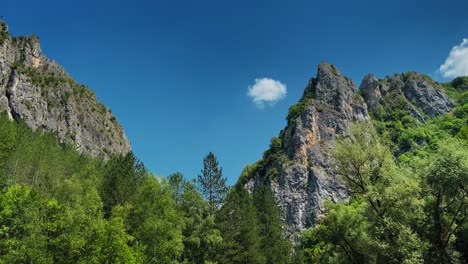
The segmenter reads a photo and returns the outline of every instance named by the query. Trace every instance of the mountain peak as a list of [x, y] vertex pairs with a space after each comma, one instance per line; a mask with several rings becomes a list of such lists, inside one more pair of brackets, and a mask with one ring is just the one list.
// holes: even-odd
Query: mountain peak
[[369, 118], [364, 101], [358, 93], [354, 82], [343, 74], [332, 64], [321, 62], [318, 67], [317, 75], [309, 81], [303, 96], [297, 105], [291, 107], [288, 116], [288, 125], [280, 135], [284, 154], [288, 157], [289, 161], [283, 162], [268, 156], [264, 157], [263, 166], [263, 171], [253, 171], [250, 179], [245, 185], [248, 189], [252, 190], [262, 185], [267, 185], [277, 197], [286, 223], [286, 236], [295, 233], [315, 224], [318, 218], [323, 213], [322, 202], [329, 197], [333, 201], [338, 201], [348, 198], [348, 193], [341, 182], [334, 176], [332, 167], [333, 163], [329, 154], [329, 149], [333, 146], [334, 140], [340, 136], [349, 134], [351, 124], [357, 121], [366, 122]]
[[0, 112], [6, 112], [11, 119], [23, 121], [34, 130], [40, 128], [46, 131], [56, 132], [61, 142], [74, 144], [81, 153], [94, 157], [101, 155], [106, 158], [113, 154], [124, 154], [130, 151], [130, 144], [121, 126], [108, 108], [99, 102], [93, 91], [72, 79], [60, 65], [44, 56], [41, 51], [38, 36], [14, 37], [8, 34], [8, 28], [4, 22], [0, 22]]

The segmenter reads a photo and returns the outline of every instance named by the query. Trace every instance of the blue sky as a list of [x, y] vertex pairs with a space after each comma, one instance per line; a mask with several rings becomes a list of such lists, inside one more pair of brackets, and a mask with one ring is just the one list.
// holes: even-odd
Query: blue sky
[[[13, 35], [37, 34], [40, 38], [43, 52], [60, 63], [76, 79], [93, 89], [100, 100], [110, 107], [123, 126], [136, 154], [151, 171], [158, 175], [167, 175], [176, 171], [184, 173], [187, 178], [195, 177], [202, 168], [202, 159], [210, 151], [214, 152], [231, 184], [236, 181], [244, 165], [257, 161], [269, 144], [270, 138], [277, 135], [284, 126], [288, 107], [299, 99], [309, 78], [315, 77], [317, 64], [322, 61], [333, 63], [345, 74], [351, 77], [358, 85], [365, 74], [373, 73], [380, 77], [399, 72], [416, 71], [430, 75], [441, 81], [448, 80], [437, 70], [445, 61], [454, 46], [459, 45], [468, 37], [468, 0], [431, 1], [273, 1], [172, 0], [150, 1], [65, 1], [7, 0], [2, 2], [1, 14], [8, 24]], [[260, 107], [246, 94], [262, 77], [277, 81], [277, 91], [281, 91], [281, 84], [287, 90], [275, 104], [265, 103]]]

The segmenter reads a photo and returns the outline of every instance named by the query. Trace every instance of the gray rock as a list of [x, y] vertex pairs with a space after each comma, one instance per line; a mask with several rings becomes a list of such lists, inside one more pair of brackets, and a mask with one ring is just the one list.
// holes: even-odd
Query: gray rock
[[[305, 90], [304, 95], [313, 92], [313, 98], [309, 100], [308, 105], [296, 120], [287, 127], [282, 135], [284, 148], [291, 162], [280, 165], [280, 174], [278, 178], [265, 182], [265, 175], [255, 175], [245, 186], [248, 190], [252, 191], [264, 184], [268, 185], [277, 198], [280, 206], [285, 224], [285, 235], [291, 238], [298, 232], [314, 225], [319, 217], [324, 214], [323, 203], [327, 198], [335, 202], [347, 199], [349, 196], [348, 191], [340, 180], [333, 174], [333, 161], [329, 154], [335, 139], [342, 135], [349, 135], [352, 123], [358, 121], [365, 122], [370, 119], [363, 99], [357, 92], [356, 86], [352, 80], [341, 74], [335, 66], [322, 62], [318, 69], [317, 77], [311, 80]], [[266, 168], [266, 175], [269, 169], [277, 168]]]
[[415, 73], [408, 75], [405, 81], [405, 85], [403, 91], [404, 95], [410, 102], [414, 102], [414, 104], [422, 110], [427, 116], [433, 117], [450, 111], [454, 106], [454, 102], [443, 92], [443, 88], [438, 84], [434, 82], [426, 77]]
[[34, 130], [39, 128], [49, 131], [58, 132], [59, 141], [74, 144], [80, 152], [93, 157], [101, 155], [106, 158], [113, 154], [124, 154], [130, 152], [130, 144], [122, 128], [108, 108], [98, 101], [94, 93], [86, 87], [75, 82], [65, 71], [61, 66], [45, 57], [41, 52], [38, 38], [34, 36], [26, 37], [13, 37], [8, 34], [4, 34], [5, 38], [0, 48], [0, 112], [6, 112], [11, 119], [22, 120]]
[[410, 112], [410, 115], [414, 117], [422, 123], [426, 122], [424, 116], [433, 117], [450, 111], [454, 106], [454, 102], [444, 93], [441, 85], [433, 81], [429, 77], [412, 72], [404, 74], [398, 74], [379, 80], [374, 75], [366, 75], [363, 80], [360, 86], [360, 90], [365, 101], [368, 106], [370, 111], [376, 115], [382, 114], [378, 111], [384, 111], [388, 109], [401, 108]]
[[[266, 168], [256, 174], [248, 180], [245, 186], [249, 191], [253, 191], [260, 186], [268, 185], [276, 197], [280, 206], [285, 224], [285, 235], [293, 240], [296, 234], [308, 227], [314, 226], [320, 216], [324, 214], [323, 203], [326, 199], [336, 202], [348, 199], [349, 195], [348, 190], [334, 172], [334, 162], [330, 155], [330, 151], [333, 147], [336, 139], [341, 136], [348, 136], [353, 122], [369, 122], [368, 108], [375, 114], [380, 111], [402, 107], [421, 122], [426, 122], [423, 116], [433, 116], [447, 112], [453, 107], [453, 101], [444, 94], [440, 86], [426, 77], [415, 73], [405, 74], [399, 74], [380, 80], [372, 75], [365, 76], [358, 92], [353, 81], [342, 74], [335, 66], [322, 62], [318, 68], [317, 77], [310, 80], [301, 100], [308, 100], [306, 106], [297, 118], [288, 124], [281, 134], [284, 150], [290, 161], [279, 164], [265, 164]], [[268, 176], [272, 170], [279, 170], [279, 177], [273, 178]]]
[[370, 111], [377, 111], [379, 106], [382, 95], [381, 88], [382, 90], [383, 85], [379, 85], [379, 80], [374, 75], [370, 74], [369, 74], [364, 77], [364, 78], [360, 86], [360, 90], [363, 97]]

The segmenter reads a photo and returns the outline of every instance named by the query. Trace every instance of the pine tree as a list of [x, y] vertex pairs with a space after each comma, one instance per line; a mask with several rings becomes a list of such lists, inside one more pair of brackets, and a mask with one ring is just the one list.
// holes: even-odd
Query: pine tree
[[256, 264], [266, 263], [266, 260], [260, 249], [261, 242], [259, 232], [259, 226], [255, 208], [251, 196], [242, 185], [237, 184], [230, 193], [225, 203], [217, 215], [217, 224], [223, 238], [223, 242], [218, 253], [218, 263], [249, 263]]
[[264, 186], [255, 191], [253, 195], [253, 201], [256, 208], [258, 221], [260, 230], [259, 230], [261, 238], [261, 250], [266, 258], [268, 264], [279, 263], [290, 263], [290, 242], [282, 236], [282, 223], [280, 218], [279, 209], [275, 198], [270, 189]]
[[173, 191], [173, 197], [176, 203], [176, 206], [183, 216], [184, 226], [182, 231], [184, 247], [184, 251], [179, 262], [182, 263], [210, 263], [214, 260], [215, 250], [222, 242], [222, 238], [215, 225], [215, 216], [209, 215], [210, 209], [208, 202], [203, 199], [202, 195], [198, 192], [194, 182], [185, 180], [181, 173], [176, 173], [169, 176], [169, 183]]
[[106, 216], [110, 216], [113, 207], [117, 205], [123, 205], [126, 203], [130, 203], [136, 193], [137, 188], [143, 183], [146, 172], [144, 165], [139, 161], [137, 159], [132, 152], [127, 154], [113, 157], [106, 165], [106, 170], [101, 188], [101, 195], [104, 205]]
[[203, 159], [204, 167], [198, 177], [198, 184], [199, 189], [203, 196], [207, 199], [210, 206], [213, 211], [217, 210], [223, 202], [227, 194], [228, 190], [226, 183], [226, 178], [222, 174], [222, 168], [220, 168], [217, 159], [213, 153], [209, 152], [207, 156]]

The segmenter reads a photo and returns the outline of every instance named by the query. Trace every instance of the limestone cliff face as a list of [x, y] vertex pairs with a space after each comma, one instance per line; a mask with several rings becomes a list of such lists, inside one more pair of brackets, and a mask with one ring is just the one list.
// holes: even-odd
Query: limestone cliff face
[[352, 80], [341, 74], [335, 66], [324, 62], [319, 65], [316, 78], [311, 79], [300, 102], [304, 107], [298, 116], [290, 117], [288, 125], [281, 135], [284, 150], [289, 160], [280, 164], [265, 164], [266, 168], [263, 173], [268, 175], [270, 170], [279, 170], [279, 176], [267, 178], [259, 171], [244, 185], [251, 191], [261, 185], [267, 184], [278, 199], [286, 225], [285, 234], [289, 236], [308, 227], [313, 226], [318, 218], [323, 212], [322, 203], [328, 198], [335, 202], [348, 198], [348, 191], [337, 177], [333, 173], [333, 161], [330, 157], [330, 151], [336, 138], [341, 135], [347, 135], [353, 122], [366, 122], [369, 118], [367, 107], [362, 98], [357, 92], [356, 86]]
[[11, 119], [22, 120], [34, 130], [39, 129], [56, 132], [61, 141], [74, 144], [80, 152], [93, 157], [102, 155], [106, 158], [113, 154], [126, 153], [130, 151], [130, 144], [122, 128], [108, 108], [98, 101], [94, 93], [88, 88], [75, 82], [65, 71], [61, 66], [45, 57], [41, 52], [38, 38], [34, 36], [24, 37], [13, 37], [9, 35], [7, 25], [0, 21], [0, 112], [6, 112]]
[[249, 191], [253, 191], [260, 186], [265, 185], [269, 186], [279, 202], [285, 224], [285, 235], [294, 239], [294, 234], [314, 225], [319, 217], [324, 214], [323, 203], [326, 199], [336, 202], [350, 198], [348, 191], [334, 171], [334, 161], [329, 155], [338, 136], [347, 136], [353, 123], [358, 122], [366, 122], [371, 126], [371, 119], [368, 110], [375, 115], [383, 114], [392, 109], [402, 108], [423, 123], [429, 118], [448, 112], [454, 107], [453, 101], [444, 92], [440, 84], [433, 81], [428, 77], [415, 73], [399, 74], [379, 80], [374, 75], [366, 75], [358, 91], [353, 81], [345, 76], [334, 66], [324, 62], [319, 65], [316, 77], [310, 80], [299, 103], [291, 108], [288, 117], [288, 125], [265, 153], [263, 159], [252, 166], [247, 166], [240, 178], [241, 182]]
[[385, 114], [386, 109], [398, 108], [404, 108], [401, 110], [408, 110], [412, 116], [421, 122], [426, 123], [425, 116], [432, 117], [448, 112], [454, 107], [454, 102], [445, 94], [441, 85], [435, 82], [428, 77], [414, 72], [404, 74], [397, 74], [380, 80], [371, 74], [365, 76], [361, 84], [360, 89], [364, 98], [370, 109], [376, 115], [380, 115]]

